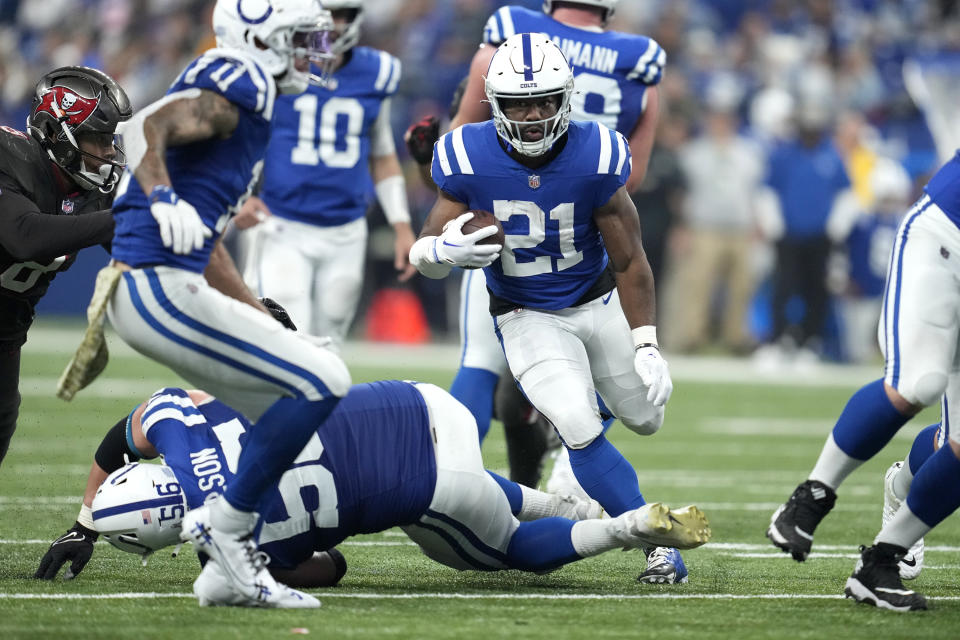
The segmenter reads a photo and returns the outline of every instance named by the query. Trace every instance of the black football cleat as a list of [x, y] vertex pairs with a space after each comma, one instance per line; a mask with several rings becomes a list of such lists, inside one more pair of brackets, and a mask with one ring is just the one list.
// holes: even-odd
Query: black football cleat
[[836, 501], [836, 494], [834, 490], [819, 481], [808, 480], [797, 487], [787, 502], [779, 507], [771, 518], [771, 523], [767, 530], [766, 534], [776, 547], [791, 554], [794, 560], [801, 562], [805, 560], [811, 549], [814, 531], [821, 521], [833, 507]]
[[879, 543], [868, 548], [861, 546], [861, 557], [857, 564], [854, 572], [847, 581], [844, 592], [846, 596], [852, 598], [858, 602], [872, 605], [884, 609], [901, 612], [916, 610], [924, 610], [928, 608], [926, 600], [923, 596], [905, 587], [902, 581], [898, 564], [908, 550], [902, 547], [885, 543]]

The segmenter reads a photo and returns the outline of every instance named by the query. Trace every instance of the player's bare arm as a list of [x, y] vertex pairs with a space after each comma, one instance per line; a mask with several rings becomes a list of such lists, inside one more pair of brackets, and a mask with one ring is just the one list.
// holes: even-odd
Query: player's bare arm
[[645, 92], [645, 107], [642, 115], [638, 120], [629, 136], [628, 142], [633, 160], [632, 172], [627, 182], [626, 187], [628, 193], [634, 193], [643, 181], [647, 170], [655, 136], [659, 114], [659, 87], [650, 85]]
[[653, 275], [642, 246], [640, 225], [637, 211], [625, 188], [621, 186], [606, 204], [595, 210], [594, 219], [604, 241], [616, 279], [617, 287], [624, 313], [631, 328], [655, 325], [656, 314]]
[[468, 206], [441, 190], [436, 203], [429, 214], [419, 238], [410, 250], [410, 261], [422, 275], [435, 279], [446, 277], [453, 266], [476, 268], [488, 266], [497, 259], [502, 248], [502, 244], [480, 244], [481, 240], [497, 233], [497, 227], [492, 225], [464, 234], [462, 230], [463, 225], [473, 217], [473, 213], [467, 211]]
[[394, 267], [398, 272], [398, 281], [403, 282], [408, 280], [416, 273], [416, 269], [409, 261], [409, 252], [416, 238], [413, 232], [407, 207], [405, 183], [403, 179], [402, 169], [395, 153], [370, 157], [370, 166], [371, 176], [376, 187], [381, 206], [394, 232]]
[[244, 282], [232, 258], [219, 240], [211, 251], [209, 263], [204, 271], [204, 277], [211, 286], [226, 295], [256, 308], [266, 313], [271, 313], [250, 291]]
[[236, 128], [239, 118], [238, 108], [224, 97], [206, 90], [191, 90], [170, 96], [176, 99], [162, 100], [156, 104], [158, 108], [152, 109], [139, 118], [135, 116], [124, 128], [125, 138], [131, 131], [136, 138], [136, 121], [140, 120], [142, 131], [142, 149], [131, 148], [131, 161], [136, 158], [132, 155], [139, 150], [143, 157], [135, 164], [131, 162], [136, 177], [144, 191], [149, 194], [155, 185], [170, 185], [170, 180], [164, 160], [166, 149], [207, 139], [228, 137]]
[[486, 121], [490, 118], [490, 109], [488, 105], [484, 89], [484, 77], [487, 71], [491, 59], [497, 47], [483, 44], [478, 49], [471, 61], [468, 79], [459, 107], [450, 124], [451, 131], [464, 124]]
[[445, 225], [467, 211], [468, 209], [467, 205], [457, 200], [447, 193], [439, 189], [437, 200], [429, 213], [418, 237], [422, 238], [430, 236], [437, 236], [441, 234]]

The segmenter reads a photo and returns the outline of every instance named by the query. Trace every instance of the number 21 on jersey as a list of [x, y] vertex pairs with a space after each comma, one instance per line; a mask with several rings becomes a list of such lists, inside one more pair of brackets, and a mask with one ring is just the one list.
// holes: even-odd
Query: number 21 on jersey
[[522, 262], [517, 261], [514, 250], [537, 247], [547, 239], [547, 215], [535, 202], [512, 200], [493, 200], [494, 216], [503, 223], [515, 216], [524, 216], [528, 219], [527, 234], [507, 234], [500, 260], [504, 275], [514, 277], [530, 277], [554, 271], [562, 271], [574, 266], [583, 260], [583, 253], [576, 250], [574, 243], [574, 203], [561, 203], [549, 211], [549, 221], [557, 221], [560, 257], [545, 255], [537, 256], [533, 260]]

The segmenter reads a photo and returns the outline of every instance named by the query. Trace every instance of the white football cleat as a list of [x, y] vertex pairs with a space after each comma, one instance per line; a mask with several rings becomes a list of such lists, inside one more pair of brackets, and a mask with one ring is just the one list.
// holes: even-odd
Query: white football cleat
[[709, 523], [705, 515], [700, 509], [693, 505], [674, 510], [660, 503], [649, 503], [637, 509], [626, 512], [608, 521], [613, 535], [624, 544], [624, 548], [661, 547], [670, 547], [678, 549], [691, 549], [702, 545], [709, 541], [711, 534]]
[[554, 464], [546, 484], [546, 492], [552, 494], [572, 496], [588, 501], [591, 499], [579, 483], [573, 472], [566, 447], [561, 447], [554, 456]]
[[[895, 515], [902, 505], [902, 501], [895, 495], [893, 488], [893, 481], [905, 462], [897, 461], [892, 464], [885, 473], [884, 482], [884, 503], [882, 515], [882, 527], [886, 525]], [[922, 538], [911, 546], [907, 553], [898, 563], [900, 577], [905, 580], [911, 580], [917, 578], [922, 569], [924, 556], [924, 540]]]
[[278, 583], [279, 590], [265, 598], [254, 601], [236, 592], [222, 570], [219, 564], [210, 559], [193, 585], [193, 590], [199, 601], [200, 606], [236, 606], [278, 608], [317, 608], [321, 606], [320, 601], [310, 595]]
[[211, 504], [190, 511], [184, 516], [180, 537], [185, 542], [192, 542], [197, 552], [204, 552], [219, 566], [220, 572], [236, 595], [243, 599], [242, 606], [289, 607], [285, 599], [289, 588], [275, 580], [266, 568], [266, 555], [259, 551], [250, 533], [240, 534], [220, 530], [213, 527], [211, 521]]

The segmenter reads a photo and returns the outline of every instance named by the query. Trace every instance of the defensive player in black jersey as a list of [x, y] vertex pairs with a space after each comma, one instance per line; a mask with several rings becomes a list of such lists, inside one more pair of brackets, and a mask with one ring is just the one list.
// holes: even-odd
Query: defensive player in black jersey
[[123, 170], [124, 158], [114, 136], [118, 123], [131, 117], [131, 106], [123, 89], [106, 74], [91, 68], [74, 66], [59, 68], [44, 75], [37, 83], [26, 133], [0, 125], [0, 463], [4, 457], [16, 426], [20, 397], [18, 389], [20, 353], [34, 316], [34, 308], [58, 271], [68, 269], [80, 248], [111, 242], [114, 224], [110, 210], [113, 189]]

